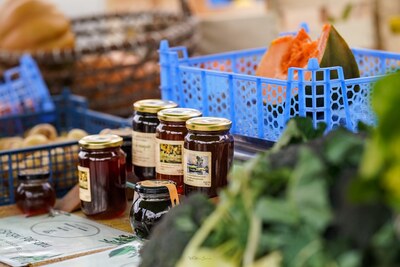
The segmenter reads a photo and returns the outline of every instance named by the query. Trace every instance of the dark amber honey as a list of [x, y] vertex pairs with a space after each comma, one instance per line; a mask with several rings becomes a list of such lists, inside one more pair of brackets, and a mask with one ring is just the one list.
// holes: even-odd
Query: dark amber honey
[[166, 101], [158, 99], [146, 99], [135, 102], [133, 106], [134, 108], [134, 116], [132, 122], [132, 164], [134, 173], [139, 180], [144, 180], [155, 179], [156, 175], [155, 170], [155, 137], [156, 129], [160, 122], [157, 116], [157, 112], [163, 109], [176, 107], [178, 105], [171, 101]]
[[212, 198], [217, 196], [219, 190], [227, 185], [227, 179], [228, 173], [232, 165], [234, 149], [234, 141], [232, 136], [229, 132], [231, 124], [229, 120], [221, 118], [206, 117], [194, 118], [187, 121], [186, 125], [188, 129], [188, 133], [185, 138], [184, 147], [184, 192], [186, 196], [194, 192], [201, 192]]
[[186, 121], [191, 118], [203, 115], [200, 111], [194, 109], [182, 108], [173, 108], [171, 109], [165, 109], [158, 112], [158, 116], [160, 123], [156, 130], [156, 156], [155, 154], [156, 162], [156, 179], [161, 180], [173, 180], [176, 184], [178, 194], [183, 194], [183, 151], [184, 139], [188, 131], [186, 127]]
[[[146, 164], [141, 162], [136, 158], [141, 155], [135, 155], [135, 153], [138, 154], [144, 150], [143, 145], [139, 143], [140, 141], [135, 134], [140, 133], [151, 133], [155, 134], [156, 129], [159, 123], [159, 121], [156, 114], [140, 112], [135, 112], [135, 115], [133, 119], [133, 131], [134, 131], [132, 139], [132, 160], [133, 172], [139, 180], [155, 179], [155, 163], [150, 161]], [[146, 150], [150, 151], [152, 148], [150, 147]], [[148, 166], [140, 166], [142, 165], [150, 165]], [[154, 144], [155, 139], [152, 143]], [[139, 152], [138, 148], [141, 149]], [[141, 161], [146, 161], [145, 159]]]
[[54, 206], [56, 198], [55, 190], [49, 182], [49, 174], [47, 171], [40, 169], [34, 169], [30, 170], [25, 170], [19, 173], [18, 177], [19, 181], [19, 184], [16, 189], [15, 196], [16, 205], [24, 214], [28, 216], [32, 216], [49, 212]]
[[[122, 137], [123, 141], [121, 148], [125, 153], [126, 155], [126, 179], [128, 182], [135, 183], [138, 181], [136, 177], [133, 173], [132, 160], [132, 131], [130, 127], [125, 127], [127, 128], [111, 129], [107, 129], [109, 128], [104, 129], [99, 133], [102, 134], [114, 134], [119, 136]], [[133, 191], [127, 188], [126, 193], [127, 197], [130, 201], [133, 197]]]
[[137, 235], [143, 238], [147, 238], [151, 232], [152, 229], [173, 206], [170, 193], [167, 187], [173, 185], [176, 195], [176, 190], [174, 182], [170, 181], [151, 181], [154, 183], [150, 186], [145, 183], [149, 181], [143, 181], [136, 184], [135, 189], [137, 197], [134, 201], [130, 211], [130, 222], [132, 227]]
[[115, 135], [92, 135], [84, 138], [79, 141], [80, 146], [79, 159], [79, 185], [81, 204], [81, 208], [84, 214], [96, 219], [104, 219], [117, 217], [123, 214], [126, 208], [126, 166], [126, 157], [121, 148], [122, 142], [122, 138]]

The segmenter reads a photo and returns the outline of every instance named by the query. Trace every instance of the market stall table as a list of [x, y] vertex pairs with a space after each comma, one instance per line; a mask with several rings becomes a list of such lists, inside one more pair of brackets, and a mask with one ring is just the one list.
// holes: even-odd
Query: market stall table
[[[130, 225], [129, 218], [129, 212], [130, 206], [128, 202], [128, 204], [124, 214], [121, 216], [113, 219], [99, 220], [95, 220], [95, 222], [123, 231], [125, 231], [129, 233], [132, 233], [132, 229]], [[0, 219], [5, 217], [18, 215], [22, 214], [16, 205], [8, 205], [6, 206], [0, 206]], [[89, 219], [91, 218], [85, 216], [81, 210], [79, 210], [72, 213], [73, 214], [82, 217], [87, 217], [85, 218]], [[30, 265], [31, 266], [45, 265], [46, 263], [41, 262], [36, 264]], [[8, 265], [1, 263], [0, 262], [0, 267], [6, 267], [10, 265]], [[52, 263], [50, 260], [47, 264]]]

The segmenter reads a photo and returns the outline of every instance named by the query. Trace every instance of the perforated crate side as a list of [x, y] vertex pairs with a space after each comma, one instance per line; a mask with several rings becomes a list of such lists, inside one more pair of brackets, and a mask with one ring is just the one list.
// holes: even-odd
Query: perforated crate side
[[[48, 168], [50, 171], [50, 178], [56, 190], [58, 196], [65, 194], [77, 181], [77, 165], [79, 148], [76, 141], [66, 141], [68, 142], [56, 143], [47, 145], [14, 150], [0, 151], [0, 205], [10, 204], [14, 203], [14, 190], [17, 183], [17, 174], [21, 169], [30, 168]], [[105, 128], [118, 128], [130, 126], [130, 120], [94, 111], [88, 110], [86, 100], [78, 96], [72, 95], [66, 90], [62, 95], [54, 96], [53, 98], [57, 108], [53, 112], [45, 113], [54, 120], [48, 122], [53, 123], [59, 132], [67, 131], [73, 128], [80, 128], [85, 130], [90, 134], [95, 134]], [[21, 126], [9, 135], [21, 134], [29, 128], [42, 120], [44, 113], [34, 113], [36, 114], [22, 115], [6, 118], [0, 118], [0, 125], [19, 122]]]
[[47, 168], [50, 172], [50, 180], [54, 186], [59, 197], [65, 194], [77, 181], [77, 169], [76, 167], [78, 151], [77, 141], [70, 141], [49, 145], [39, 146], [22, 149], [0, 151], [0, 178], [1, 182], [0, 187], [0, 205], [11, 204], [15, 202], [14, 195], [14, 191], [17, 185], [18, 179], [18, 172], [23, 169], [32, 168]]
[[[314, 125], [324, 121], [330, 130], [340, 126], [344, 126], [351, 130], [356, 131], [358, 122], [362, 121], [368, 124], [375, 124], [375, 118], [370, 106], [371, 90], [374, 84], [383, 74], [400, 69], [400, 54], [364, 49], [352, 49], [360, 69], [361, 77], [354, 79], [344, 79], [342, 67], [320, 68], [316, 60], [310, 60], [308, 67], [303, 69], [297, 68], [289, 68], [288, 80], [281, 80], [254, 76], [257, 66], [266, 49], [262, 48], [239, 51], [189, 58], [184, 47], [169, 48], [167, 40], [160, 43], [161, 89], [163, 99], [175, 100], [180, 106], [196, 108], [202, 111], [205, 116], [216, 116], [230, 118], [233, 122], [232, 132], [238, 134], [275, 141], [279, 138], [288, 120], [294, 116], [308, 116], [313, 118]], [[336, 73], [337, 79], [329, 79]], [[317, 80], [317, 75], [324, 78]]]

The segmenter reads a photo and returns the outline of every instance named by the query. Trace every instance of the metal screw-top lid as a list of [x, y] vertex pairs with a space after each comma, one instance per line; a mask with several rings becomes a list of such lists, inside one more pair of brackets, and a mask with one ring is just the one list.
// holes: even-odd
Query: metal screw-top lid
[[83, 147], [83, 148], [92, 149], [102, 149], [106, 148], [117, 147], [122, 145], [123, 141], [122, 137], [112, 134], [105, 134], [103, 135], [91, 135], [83, 137], [79, 142], [79, 145]]
[[159, 121], [160, 120], [174, 122], [184, 122], [188, 120], [189, 119], [196, 117], [200, 117], [202, 114], [199, 110], [187, 108], [167, 108], [169, 109], [164, 109], [160, 111], [157, 113]]
[[26, 169], [19, 171], [18, 175], [18, 179], [22, 181], [26, 181], [28, 180], [30, 181], [35, 180], [46, 180], [49, 178], [50, 174], [49, 175], [49, 170], [45, 168], [35, 168], [31, 169]]
[[171, 101], [164, 100], [158, 99], [144, 99], [146, 100], [141, 100], [134, 103], [132, 108], [136, 111], [150, 113], [156, 113], [161, 110], [163, 109], [170, 108], [174, 108], [178, 106], [175, 102]]
[[213, 117], [196, 117], [198, 118], [193, 118], [186, 121], [186, 125], [187, 129], [197, 131], [219, 131], [228, 130], [231, 128], [232, 122], [229, 120], [225, 118]]

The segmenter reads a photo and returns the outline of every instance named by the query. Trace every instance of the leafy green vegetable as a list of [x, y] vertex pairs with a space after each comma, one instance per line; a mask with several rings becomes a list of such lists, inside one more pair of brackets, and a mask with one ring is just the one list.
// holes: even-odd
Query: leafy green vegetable
[[[359, 138], [342, 129], [323, 138], [304, 144], [290, 146], [282, 150], [264, 153], [254, 160], [237, 169], [232, 173], [229, 187], [222, 193], [220, 205], [205, 222], [186, 247], [180, 262], [181, 266], [187, 263], [187, 258], [206, 248], [215, 253], [215, 257], [220, 259], [222, 254], [228, 263], [234, 260], [236, 266], [250, 266], [262, 257], [274, 251], [281, 251], [283, 258], [282, 266], [327, 266], [327, 264], [335, 264], [335, 258], [342, 255], [346, 250], [333, 254], [325, 239], [325, 234], [329, 227], [334, 227], [334, 208], [332, 208], [329, 190], [335, 182], [335, 178], [350, 168], [354, 174], [357, 166], [354, 159], [357, 155], [360, 159], [363, 143]], [[343, 140], [342, 148], [335, 152], [329, 142], [333, 140]], [[254, 232], [258, 233], [258, 238], [249, 238]], [[257, 230], [257, 219], [261, 221], [260, 230]], [[343, 262], [352, 261], [343, 256]], [[352, 239], [343, 241], [351, 243]], [[249, 247], [256, 248], [252, 251]], [[246, 262], [246, 258], [252, 259]], [[336, 157], [341, 154], [341, 158]]]
[[[368, 141], [366, 150], [360, 167], [361, 173], [365, 180], [377, 180], [378, 189], [385, 190], [386, 201], [400, 212], [400, 133], [400, 124], [398, 121], [398, 115], [400, 112], [400, 71], [387, 76], [377, 82], [374, 88], [372, 102], [372, 106], [378, 117], [379, 121], [377, 127], [373, 131], [372, 138]], [[371, 182], [365, 181], [366, 184]]]
[[321, 137], [326, 129], [326, 124], [322, 123], [318, 124], [316, 129], [314, 129], [312, 121], [306, 117], [295, 117], [288, 122], [285, 129], [280, 138], [275, 144], [271, 151], [277, 151], [291, 144], [303, 143], [309, 140], [315, 139], [316, 138]]
[[[289, 122], [282, 139], [270, 150], [231, 171], [228, 187], [221, 191], [219, 204], [214, 208], [208, 209], [201, 218], [193, 223], [192, 217], [206, 205], [201, 200], [195, 201], [191, 198], [181, 208], [187, 212], [168, 214], [168, 221], [162, 221], [159, 228], [164, 230], [154, 233], [148, 244], [154, 244], [144, 249], [146, 266], [196, 266], [257, 267], [261, 266], [308, 267], [397, 267], [400, 261], [399, 230], [392, 207], [400, 207], [400, 125], [391, 116], [399, 113], [400, 93], [399, 74], [394, 74], [395, 78], [390, 77], [389, 82], [377, 84], [377, 90], [390, 90], [374, 94], [373, 103], [377, 110], [379, 124], [376, 129], [368, 129], [372, 136], [351, 133], [343, 129], [338, 129], [324, 136], [324, 125], [314, 131], [309, 118], [297, 118]], [[178, 246], [171, 246], [171, 240], [178, 240]], [[376, 156], [383, 158], [374, 160]]]
[[173, 267], [181, 256], [184, 248], [194, 234], [198, 229], [205, 219], [214, 210], [214, 206], [204, 195], [196, 194], [185, 199], [185, 202], [172, 209], [163, 219], [160, 224], [156, 225], [153, 229], [149, 240], [144, 245], [141, 251], [141, 267], [151, 267], [156, 266]]
[[262, 220], [267, 223], [277, 223], [293, 225], [298, 223], [300, 219], [296, 209], [292, 203], [282, 200], [267, 197], [263, 197], [258, 203], [256, 207], [256, 215]]
[[374, 253], [377, 263], [381, 264], [378, 266], [392, 266], [391, 263], [400, 263], [400, 249], [398, 236], [398, 232], [396, 233], [395, 225], [393, 223], [389, 222], [381, 228], [379, 232], [374, 236], [372, 243], [372, 248], [374, 248], [370, 250]]
[[287, 189], [288, 191], [288, 201], [295, 204], [304, 224], [306, 223], [316, 230], [321, 230], [326, 227], [331, 218], [331, 211], [328, 202], [328, 197], [326, 193], [327, 189], [327, 184], [326, 175], [323, 164], [319, 158], [309, 150], [306, 148], [301, 148], [297, 165], [294, 169], [292, 176]]

